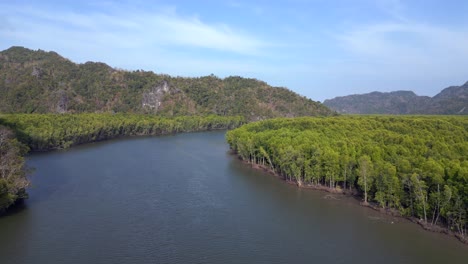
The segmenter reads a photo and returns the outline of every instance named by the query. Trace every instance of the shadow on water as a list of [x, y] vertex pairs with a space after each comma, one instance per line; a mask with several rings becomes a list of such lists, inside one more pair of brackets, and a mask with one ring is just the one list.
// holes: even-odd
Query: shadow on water
[[3, 218], [7, 218], [21, 213], [28, 209], [28, 207], [27, 203], [25, 199], [20, 199], [22, 200], [17, 201], [11, 206], [6, 210], [2, 212], [0, 210], [0, 219]]

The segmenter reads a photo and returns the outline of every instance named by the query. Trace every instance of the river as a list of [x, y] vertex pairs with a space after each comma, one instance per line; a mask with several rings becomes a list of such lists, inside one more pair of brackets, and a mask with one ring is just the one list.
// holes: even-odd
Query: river
[[353, 198], [326, 199], [327, 192], [299, 189], [265, 173], [252, 169], [229, 153], [223, 132], [181, 134], [172, 136], [130, 138], [85, 145], [66, 150], [30, 155], [28, 165], [35, 168], [32, 178], [33, 187], [29, 190], [30, 199], [7, 215], [0, 218], [0, 263], [42, 263], [47, 264], [62, 263], [300, 263], [468, 263], [468, 247], [450, 237], [428, 232], [409, 222], [381, 215], [370, 209], [359, 206]]

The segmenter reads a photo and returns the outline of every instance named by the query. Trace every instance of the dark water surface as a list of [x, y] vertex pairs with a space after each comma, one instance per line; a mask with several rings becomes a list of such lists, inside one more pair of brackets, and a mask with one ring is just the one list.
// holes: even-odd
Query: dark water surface
[[134, 138], [87, 145], [63, 151], [32, 155], [28, 164], [36, 169], [32, 179], [34, 186], [30, 191], [30, 198], [20, 210], [0, 218], [0, 263], [200, 263], [464, 263], [468, 263], [468, 248], [452, 238], [427, 232], [412, 224], [382, 216], [371, 210], [359, 206], [351, 199], [325, 199], [326, 193], [298, 189], [264, 173], [253, 170], [228, 153], [228, 148], [224, 140], [224, 132], [208, 132], [159, 137]]

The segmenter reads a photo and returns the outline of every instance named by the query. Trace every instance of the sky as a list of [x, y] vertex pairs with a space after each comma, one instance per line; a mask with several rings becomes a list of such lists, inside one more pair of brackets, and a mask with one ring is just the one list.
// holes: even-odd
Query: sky
[[194, 1], [173, 0], [169, 1], [132, 0], [110, 1], [70, 1], [44, 0], [40, 1], [0, 0], [0, 51], [13, 46], [21, 46], [36, 50], [54, 51], [75, 62], [97, 61], [104, 62], [113, 67], [128, 70], [140, 69], [177, 76], [195, 77], [213, 74], [220, 77], [241, 76], [262, 80], [274, 86], [286, 87], [313, 100], [320, 101], [338, 96], [379, 91], [411, 90], [420, 95], [432, 96], [450, 85], [461, 85], [468, 80], [468, 0], [309, 0], [267, 1], [260, 0]]

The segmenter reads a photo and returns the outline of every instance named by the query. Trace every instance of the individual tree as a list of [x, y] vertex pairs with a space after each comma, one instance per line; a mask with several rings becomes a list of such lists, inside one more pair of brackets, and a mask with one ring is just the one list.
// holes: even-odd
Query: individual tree
[[364, 204], [367, 205], [368, 203], [368, 193], [370, 188], [372, 177], [373, 170], [373, 166], [370, 157], [366, 155], [365, 155], [359, 158], [359, 170], [358, 168], [359, 176], [358, 183], [361, 188], [363, 189], [364, 193]]
[[423, 215], [422, 215], [424, 222], [427, 222], [427, 191], [427, 187], [425, 183], [417, 173], [413, 173], [410, 178], [411, 184], [413, 188], [414, 196], [416, 201], [416, 205], [418, 209], [422, 209]]

